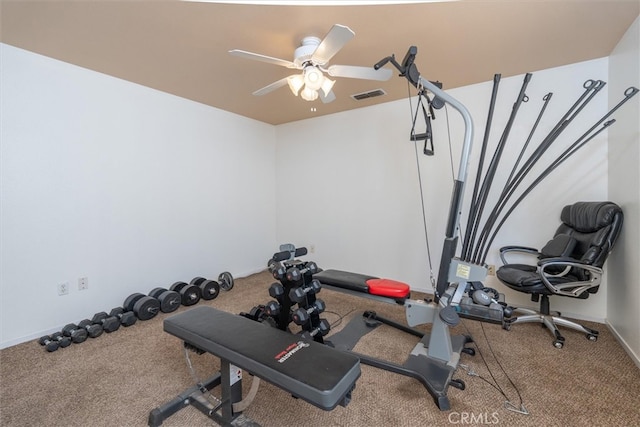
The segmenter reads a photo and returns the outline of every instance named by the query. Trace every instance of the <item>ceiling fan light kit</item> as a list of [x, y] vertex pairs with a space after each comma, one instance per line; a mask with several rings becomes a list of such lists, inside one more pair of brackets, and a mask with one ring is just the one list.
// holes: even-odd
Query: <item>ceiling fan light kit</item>
[[292, 75], [279, 80], [253, 92], [253, 95], [262, 96], [283, 86], [288, 85], [293, 94], [307, 101], [314, 101], [319, 98], [324, 104], [335, 100], [335, 95], [332, 90], [335, 82], [324, 75], [325, 72], [332, 77], [343, 77], [382, 81], [391, 78], [392, 71], [388, 69], [375, 69], [371, 67], [336, 65], [324, 68], [329, 61], [355, 34], [351, 29], [345, 26], [336, 24], [323, 39], [311, 36], [302, 38], [301, 46], [295, 49], [293, 62], [241, 50], [235, 49], [228, 51], [233, 55], [295, 69], [302, 70], [301, 74]]

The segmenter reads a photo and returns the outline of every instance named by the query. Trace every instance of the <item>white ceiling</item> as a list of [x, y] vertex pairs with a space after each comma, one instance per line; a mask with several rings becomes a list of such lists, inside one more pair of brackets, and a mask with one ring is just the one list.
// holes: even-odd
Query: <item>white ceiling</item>
[[[400, 99], [407, 96], [407, 81], [396, 76], [385, 82], [338, 78], [333, 89], [338, 98], [332, 103], [310, 102], [294, 97], [286, 86], [261, 97], [250, 95], [254, 91], [291, 74], [291, 69], [231, 56], [227, 51], [235, 48], [293, 61], [293, 52], [304, 36], [323, 37], [335, 23], [349, 26], [357, 35], [331, 60], [330, 64], [368, 66], [393, 53], [401, 61], [410, 45], [418, 46], [416, 64], [424, 77], [443, 82], [445, 89], [491, 80], [496, 72], [505, 77], [607, 56], [640, 12], [640, 0], [465, 0], [456, 2], [400, 4], [365, 6], [273, 6], [154, 0], [137, 1], [77, 0], [0, 0], [1, 25], [0, 40], [4, 43], [272, 124], [278, 124]], [[381, 88], [388, 95], [361, 101], [354, 101], [349, 95]]]

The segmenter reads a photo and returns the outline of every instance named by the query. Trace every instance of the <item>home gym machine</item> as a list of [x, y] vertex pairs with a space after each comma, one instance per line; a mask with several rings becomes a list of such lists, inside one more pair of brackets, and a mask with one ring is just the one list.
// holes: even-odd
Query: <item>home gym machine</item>
[[[458, 101], [443, 91], [435, 84], [421, 77], [414, 63], [417, 47], [411, 47], [400, 65], [393, 56], [386, 57], [373, 67], [377, 69], [391, 62], [409, 82], [425, 94], [429, 90], [435, 97], [433, 102], [448, 103], [461, 114], [465, 124], [464, 141], [458, 175], [454, 183], [444, 244], [434, 301], [413, 300], [409, 298], [410, 287], [400, 282], [336, 270], [317, 271], [302, 285], [312, 287], [311, 282], [316, 279], [325, 287], [405, 306], [408, 328], [370, 312], [364, 313], [368, 321], [385, 323], [404, 331], [417, 335], [421, 338], [403, 366], [365, 355], [353, 353], [352, 348], [357, 340], [358, 332], [345, 338], [344, 330], [330, 337], [331, 344], [348, 354], [354, 354], [362, 363], [417, 379], [427, 388], [438, 408], [442, 410], [451, 409], [446, 390], [450, 386], [465, 389], [464, 381], [453, 378], [462, 353], [473, 355], [475, 350], [465, 345], [473, 341], [469, 336], [451, 336], [449, 327], [457, 325], [460, 320], [456, 307], [471, 282], [484, 280], [487, 272], [486, 267], [465, 262], [455, 257], [458, 241], [458, 226], [462, 207], [464, 187], [473, 137], [473, 122], [467, 109]], [[306, 254], [306, 250], [285, 246], [284, 255], [275, 254], [269, 265], [274, 277], [285, 275], [292, 268], [301, 262], [294, 257]], [[423, 324], [432, 324], [430, 333], [426, 334], [411, 328]], [[290, 315], [287, 305], [279, 304], [279, 313], [284, 316]], [[366, 328], [351, 327], [351, 322], [345, 329], [360, 329], [360, 336], [366, 333]], [[271, 316], [271, 323], [283, 328], [278, 319]], [[425, 150], [426, 155], [433, 152], [432, 147]], [[275, 259], [288, 258], [283, 264]], [[313, 263], [313, 269], [319, 269]], [[266, 308], [262, 311], [268, 314]]]

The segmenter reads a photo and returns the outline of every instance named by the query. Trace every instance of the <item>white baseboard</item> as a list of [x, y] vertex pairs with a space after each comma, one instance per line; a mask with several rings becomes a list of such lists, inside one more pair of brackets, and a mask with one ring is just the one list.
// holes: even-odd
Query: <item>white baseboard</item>
[[614, 326], [609, 323], [610, 322], [605, 322], [608, 328], [612, 333], [623, 348], [634, 362], [639, 369], [640, 367], [640, 358], [628, 344], [624, 339], [617, 331]]

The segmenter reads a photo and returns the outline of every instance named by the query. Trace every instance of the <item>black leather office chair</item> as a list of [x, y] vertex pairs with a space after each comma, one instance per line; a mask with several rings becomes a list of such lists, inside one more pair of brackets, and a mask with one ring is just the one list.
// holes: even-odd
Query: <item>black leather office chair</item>
[[[556, 231], [555, 236], [540, 250], [528, 247], [516, 246], [508, 246], [500, 249], [500, 256], [504, 265], [497, 270], [496, 275], [501, 282], [510, 288], [520, 292], [531, 294], [532, 301], [540, 302], [540, 311], [518, 308], [514, 314], [524, 313], [524, 315], [505, 319], [503, 326], [507, 330], [514, 324], [520, 323], [537, 322], [544, 324], [554, 335], [554, 347], [563, 348], [564, 338], [560, 333], [556, 325], [567, 327], [584, 332], [589, 340], [597, 341], [598, 332], [570, 320], [560, 317], [560, 312], [553, 316], [549, 309], [549, 296], [554, 295], [583, 299], [598, 291], [603, 272], [602, 268], [618, 237], [623, 223], [623, 214], [621, 208], [612, 202], [578, 202], [564, 207], [560, 216], [562, 223]], [[517, 252], [531, 255], [539, 258], [536, 265], [508, 263], [505, 254]]]

